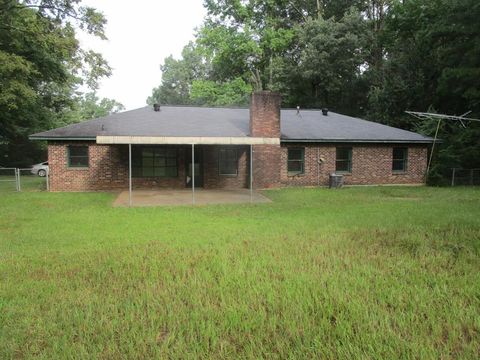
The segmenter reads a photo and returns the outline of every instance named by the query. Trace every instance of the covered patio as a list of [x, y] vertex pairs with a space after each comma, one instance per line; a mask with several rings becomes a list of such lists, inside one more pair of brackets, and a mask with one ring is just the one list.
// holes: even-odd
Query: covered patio
[[[160, 206], [185, 205], [189, 204], [193, 205], [270, 202], [268, 198], [254, 191], [254, 168], [253, 145], [279, 145], [279, 138], [249, 137], [188, 137], [166, 136], [96, 136], [96, 144], [117, 145], [128, 145], [128, 191], [123, 191], [115, 202], [113, 206]], [[145, 160], [149, 160], [155, 168], [155, 160], [159, 160], [164, 168], [158, 167], [163, 173], [158, 175], [168, 176], [175, 181], [162, 184], [167, 186], [163, 189], [134, 189], [133, 182], [133, 164], [132, 151], [133, 147], [146, 149], [143, 160], [143, 176], [145, 176]], [[213, 156], [202, 156], [207, 149], [216, 149], [219, 155], [224, 154], [225, 159], [217, 158]], [[209, 169], [215, 169], [215, 175], [205, 179], [205, 175]], [[239, 153], [244, 154], [240, 157], [245, 161], [243, 168], [239, 168]], [[152, 157], [151, 153], [156, 153], [156, 149], [162, 149], [162, 156], [158, 155]], [[171, 171], [167, 173], [165, 168], [172, 159]], [[183, 161], [179, 159], [178, 149], [183, 149]], [[190, 189], [178, 189], [178, 183], [183, 185]], [[181, 163], [185, 163], [183, 170], [179, 172], [179, 163], [181, 168]], [[156, 176], [156, 172], [147, 174]], [[208, 163], [216, 165], [208, 167]], [[185, 185], [181, 184], [185, 177]], [[227, 155], [230, 148], [231, 156]], [[206, 187], [204, 182], [209, 182]]]
[[[183, 189], [173, 190], [136, 190], [132, 192], [129, 199], [129, 191], [122, 191], [112, 205], [115, 207], [121, 207], [136, 206], [140, 207], [151, 206], [168, 206], [191, 205], [193, 195], [191, 190]], [[221, 190], [214, 189], [196, 189], [194, 196], [196, 205], [230, 204], [243, 203], [267, 203], [272, 201], [257, 191], [250, 191], [250, 189]]]

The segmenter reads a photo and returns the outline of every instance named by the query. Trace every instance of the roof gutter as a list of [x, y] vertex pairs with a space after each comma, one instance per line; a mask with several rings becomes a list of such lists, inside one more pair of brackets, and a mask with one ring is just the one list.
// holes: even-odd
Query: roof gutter
[[[363, 140], [353, 139], [280, 139], [281, 143], [367, 143], [390, 144], [409, 144], [413, 143], [422, 144], [429, 144], [433, 143], [433, 139], [429, 140], [369, 140], [361, 139]], [[442, 141], [437, 139], [437, 142], [442, 142]]]
[[31, 140], [39, 140], [58, 141], [68, 141], [72, 140], [79, 141], [87, 141], [85, 140], [91, 141], [95, 141], [97, 137], [59, 137], [39, 136], [29, 136], [30, 141]]

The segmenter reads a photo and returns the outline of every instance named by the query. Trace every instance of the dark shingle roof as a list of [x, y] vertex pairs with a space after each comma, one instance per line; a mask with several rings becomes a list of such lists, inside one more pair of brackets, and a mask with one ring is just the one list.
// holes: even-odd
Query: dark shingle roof
[[416, 133], [369, 121], [328, 111], [328, 116], [324, 116], [320, 110], [301, 110], [298, 116], [296, 110], [282, 110], [281, 114], [282, 118], [281, 126], [282, 140], [288, 141], [299, 140], [313, 140], [327, 142], [417, 142], [430, 143], [433, 139]]
[[[217, 137], [244, 137], [249, 136], [249, 121], [250, 117], [248, 108], [218, 108], [175, 106], [162, 106], [161, 111], [155, 112], [150, 106], [114, 114], [107, 116], [31, 135], [30, 139], [95, 139], [97, 135], [110, 136], [126, 136]], [[358, 142], [414, 142], [427, 143], [433, 140], [419, 134], [356, 118], [329, 112], [327, 117], [317, 110], [301, 110], [299, 116], [296, 110], [281, 110], [281, 140], [286, 141]]]

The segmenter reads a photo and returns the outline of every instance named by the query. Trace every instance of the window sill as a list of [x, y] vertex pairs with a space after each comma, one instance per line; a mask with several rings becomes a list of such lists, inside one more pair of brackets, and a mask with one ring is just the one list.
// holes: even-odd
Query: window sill
[[67, 166], [67, 170], [89, 170], [89, 167], [75, 167]]
[[335, 171], [334, 174], [346, 176], [351, 176], [352, 174], [352, 172], [345, 172], [339, 171]]
[[303, 173], [293, 173], [289, 172], [288, 174], [287, 172], [287, 176], [292, 177], [300, 177], [305, 176], [305, 175], [304, 171]]
[[238, 177], [238, 174], [219, 174], [219, 176], [226, 177], [232, 177], [230, 178]]
[[406, 175], [409, 173], [406, 171], [392, 171], [392, 175]]

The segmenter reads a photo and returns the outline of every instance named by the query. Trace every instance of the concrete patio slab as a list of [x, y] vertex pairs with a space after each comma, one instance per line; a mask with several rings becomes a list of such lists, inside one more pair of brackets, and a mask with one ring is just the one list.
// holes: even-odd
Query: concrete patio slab
[[[132, 190], [132, 206], [138, 207], [147, 206], [165, 206], [192, 205], [192, 191], [188, 189], [183, 190]], [[250, 190], [246, 189], [230, 190], [213, 190], [195, 189], [195, 205], [223, 204], [244, 203], [265, 203], [272, 201], [254, 190], [251, 198]], [[129, 196], [128, 191], [122, 191], [112, 205], [115, 207], [120, 206], [128, 206], [129, 200]]]

